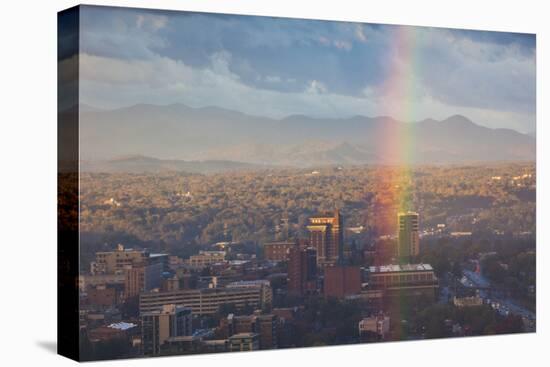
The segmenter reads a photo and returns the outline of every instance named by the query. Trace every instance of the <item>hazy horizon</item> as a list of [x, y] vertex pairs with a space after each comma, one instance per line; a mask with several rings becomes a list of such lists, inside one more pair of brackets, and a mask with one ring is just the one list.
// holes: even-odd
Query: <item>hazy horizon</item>
[[430, 119], [410, 123], [398, 121], [390, 117], [377, 117], [355, 116], [341, 119], [315, 118], [302, 115], [294, 115], [279, 119], [244, 114], [240, 112], [217, 107], [195, 108], [180, 104], [162, 106], [146, 104], [139, 104], [132, 107], [94, 113], [93, 108], [84, 106], [80, 116], [81, 155], [86, 160], [108, 160], [116, 157], [138, 155], [168, 160], [201, 161], [222, 160], [260, 165], [293, 166], [305, 167], [331, 165], [446, 163], [492, 161], [526, 161], [535, 159], [535, 138], [510, 129], [493, 129], [482, 126], [461, 115], [454, 115], [441, 121]]
[[327, 119], [328, 120], [343, 120], [355, 118], [366, 118], [370, 119], [383, 118], [388, 118], [402, 123], [411, 124], [420, 123], [429, 120], [433, 120], [437, 122], [442, 122], [457, 117], [464, 118], [481, 127], [495, 130], [500, 129], [511, 130], [523, 135], [527, 135], [534, 138], [534, 134], [536, 130], [524, 132], [513, 128], [492, 127], [486, 126], [481, 122], [476, 121], [467, 116], [457, 113], [449, 115], [440, 119], [436, 119], [432, 117], [427, 117], [420, 120], [400, 120], [388, 115], [375, 115], [353, 114], [322, 118], [324, 117], [294, 113], [277, 118], [272, 118], [266, 115], [256, 114], [250, 114], [239, 110], [227, 108], [215, 105], [208, 104], [201, 106], [193, 106], [180, 102], [162, 104], [160, 103], [137, 103], [115, 107], [107, 108], [98, 107], [87, 103], [80, 103], [61, 110], [63, 112], [75, 108], [78, 104], [81, 113], [94, 112], [109, 112], [134, 108], [140, 106], [167, 107], [180, 106], [198, 110], [215, 109], [224, 110], [238, 113], [252, 117], [256, 117], [267, 118], [276, 121], [282, 121], [294, 117], [304, 117], [313, 120]]

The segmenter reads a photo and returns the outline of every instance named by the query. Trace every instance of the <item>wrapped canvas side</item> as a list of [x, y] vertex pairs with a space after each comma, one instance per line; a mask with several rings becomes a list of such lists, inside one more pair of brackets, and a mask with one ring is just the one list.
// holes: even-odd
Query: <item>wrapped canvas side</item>
[[78, 163], [79, 145], [78, 113], [79, 109], [78, 100], [79, 81], [78, 77], [79, 23], [79, 6], [58, 13], [58, 291], [57, 296], [58, 308], [58, 353], [69, 358], [80, 360], [79, 345], [79, 303], [78, 284], [79, 264], [78, 197], [79, 167]]

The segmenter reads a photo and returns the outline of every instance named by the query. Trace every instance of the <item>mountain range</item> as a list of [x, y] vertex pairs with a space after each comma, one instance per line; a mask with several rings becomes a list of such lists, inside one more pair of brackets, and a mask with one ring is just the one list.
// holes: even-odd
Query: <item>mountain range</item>
[[135, 173], [141, 173], [145, 172], [152, 173], [157, 173], [167, 171], [174, 171], [190, 173], [199, 173], [204, 174], [234, 171], [252, 170], [270, 168], [268, 167], [249, 163], [219, 160], [193, 161], [160, 159], [138, 155], [129, 155], [131, 156], [118, 157], [113, 159], [92, 161], [82, 160], [79, 166], [83, 172], [99, 172], [114, 173], [118, 172]]
[[80, 107], [80, 157], [85, 161], [84, 170], [158, 170], [169, 169], [202, 171], [207, 165], [214, 171], [224, 167], [235, 169], [277, 165], [303, 167], [324, 165], [377, 164], [412, 163], [424, 164], [463, 163], [495, 161], [518, 161], [535, 160], [535, 137], [508, 129], [491, 129], [475, 123], [459, 114], [440, 121], [431, 119], [415, 122], [402, 122], [389, 117], [377, 117], [355, 116], [347, 118], [315, 118], [296, 114], [282, 119], [254, 116], [217, 107], [193, 108], [182, 104], [164, 105], [139, 105], [112, 110], [103, 110], [87, 106]]

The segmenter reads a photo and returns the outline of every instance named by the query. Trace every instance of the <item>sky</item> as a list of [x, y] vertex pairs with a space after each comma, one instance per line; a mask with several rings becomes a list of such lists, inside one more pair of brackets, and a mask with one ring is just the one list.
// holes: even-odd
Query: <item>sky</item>
[[534, 131], [536, 123], [536, 46], [535, 35], [526, 34], [295, 19], [84, 6], [80, 18], [80, 92], [81, 102], [99, 108], [112, 109], [141, 103], [160, 104], [182, 103], [194, 107], [217, 106], [250, 114], [278, 118], [299, 114], [315, 117], [389, 116], [408, 123], [428, 118], [441, 119], [460, 113], [478, 124], [493, 128], [511, 128], [525, 133]]

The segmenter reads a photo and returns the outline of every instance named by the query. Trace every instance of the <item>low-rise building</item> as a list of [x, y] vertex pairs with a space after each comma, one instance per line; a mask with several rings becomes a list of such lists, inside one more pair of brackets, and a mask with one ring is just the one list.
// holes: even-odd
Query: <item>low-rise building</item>
[[202, 346], [205, 353], [227, 352], [228, 350], [229, 341], [226, 339], [216, 339], [214, 340], [205, 340], [202, 342]]
[[190, 307], [195, 315], [211, 315], [217, 313], [221, 305], [226, 304], [234, 305], [237, 309], [242, 309], [248, 306], [256, 308], [263, 308], [262, 299], [262, 288], [258, 287], [252, 287], [248, 288], [223, 288], [183, 290], [163, 292], [155, 291], [141, 293], [139, 305], [141, 313], [148, 312], [161, 309], [164, 304], [173, 304]]
[[171, 338], [178, 337], [192, 336], [192, 311], [190, 308], [178, 306], [174, 304], [166, 304], [159, 310], [141, 313], [142, 335], [142, 346], [144, 355], [159, 355], [161, 350], [161, 346]]
[[434, 299], [438, 285], [438, 280], [430, 264], [411, 264], [399, 265], [389, 264], [391, 265], [372, 266], [368, 268], [365, 275], [368, 285], [368, 290], [383, 290], [385, 297], [414, 296], [426, 296]]
[[101, 286], [116, 285], [124, 285], [125, 281], [125, 276], [122, 272], [121, 274], [106, 274], [84, 275], [79, 275], [78, 279], [78, 283], [79, 289], [82, 293], [91, 287]]
[[113, 323], [106, 326], [101, 326], [97, 328], [93, 329], [88, 332], [88, 338], [91, 343], [98, 342], [108, 341], [116, 339], [121, 340], [128, 340], [138, 331], [137, 324], [124, 322], [120, 322], [116, 323]]
[[388, 334], [390, 330], [390, 320], [389, 316], [385, 316], [381, 314], [374, 316], [368, 317], [361, 320], [358, 325], [359, 331], [360, 336], [362, 341], [383, 340]]
[[228, 338], [229, 344], [229, 352], [259, 350], [259, 335], [256, 333], [252, 333], [242, 333], [236, 334]]
[[453, 304], [458, 307], [462, 308], [463, 307], [472, 307], [479, 306], [483, 305], [483, 299], [480, 297], [476, 295], [477, 296], [465, 297], [456, 297], [456, 295], [453, 299]]
[[291, 241], [285, 241], [283, 242], [272, 242], [264, 244], [264, 259], [268, 261], [272, 261], [276, 262], [287, 261], [289, 260], [289, 250], [298, 246], [297, 242]]
[[168, 254], [152, 254], [145, 250], [127, 249], [120, 243], [115, 251], [102, 251], [96, 253], [96, 261], [91, 263], [90, 268], [91, 274], [112, 274], [119, 273], [123, 274], [125, 269], [144, 264], [150, 264], [160, 262], [165, 266], [167, 266], [168, 260]]
[[163, 268], [163, 264], [159, 262], [155, 262], [151, 264], [145, 263], [134, 265], [125, 269], [125, 297], [128, 298], [139, 295], [139, 293], [161, 287], [161, 279]]
[[329, 266], [324, 268], [324, 293], [326, 297], [333, 297], [342, 298], [351, 295], [359, 294], [361, 291], [361, 274], [360, 267], [356, 266]]
[[278, 345], [277, 341], [278, 327], [278, 317], [272, 314], [266, 314], [254, 313], [256, 314], [241, 316], [236, 316], [230, 313], [227, 317], [220, 320], [219, 328], [221, 332], [226, 338], [236, 334], [247, 333], [257, 333], [259, 336], [259, 349], [275, 349]]
[[261, 293], [261, 297], [260, 301], [263, 306], [261, 307], [267, 307], [271, 305], [273, 296], [272, 289], [269, 280], [250, 280], [248, 281], [238, 281], [232, 282], [226, 285], [226, 288], [233, 289], [250, 289], [254, 288], [256, 289], [260, 289]]
[[226, 251], [200, 251], [199, 254], [193, 255], [186, 261], [190, 266], [197, 267], [207, 267], [214, 264], [221, 263], [225, 261]]
[[115, 287], [109, 287], [105, 285], [98, 285], [94, 287], [88, 287], [87, 291], [86, 291], [88, 299], [89, 304], [97, 306], [107, 307], [111, 307], [118, 304], [119, 298], [119, 293]]
[[181, 267], [186, 263], [184, 259], [180, 257], [171, 255], [172, 256], [168, 256], [168, 265], [170, 269], [175, 270]]
[[99, 310], [94, 307], [90, 308], [87, 306], [81, 305], [79, 312], [86, 325], [90, 328], [95, 328], [106, 324], [117, 323], [122, 320], [122, 315], [119, 309], [115, 307], [103, 308], [99, 309]]
[[452, 232], [449, 234], [453, 237], [468, 237], [472, 236], [472, 232], [466, 231], [454, 231], [456, 232]]

